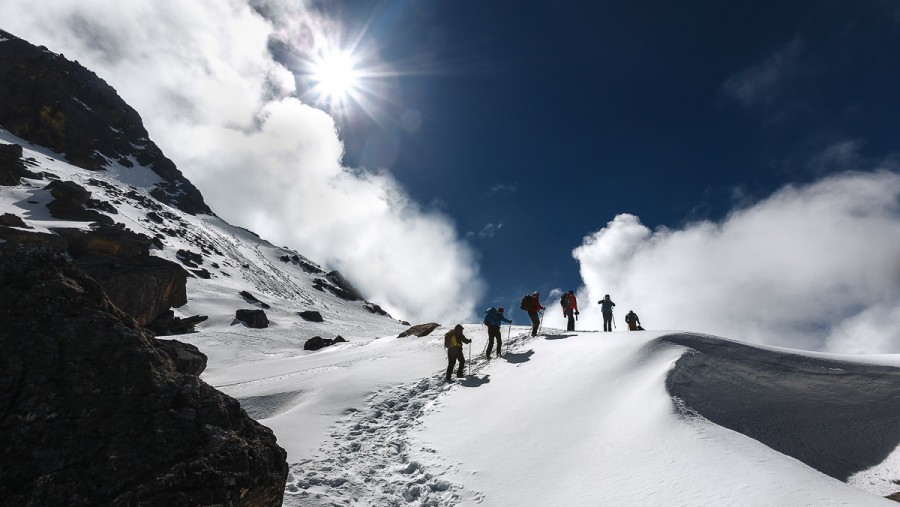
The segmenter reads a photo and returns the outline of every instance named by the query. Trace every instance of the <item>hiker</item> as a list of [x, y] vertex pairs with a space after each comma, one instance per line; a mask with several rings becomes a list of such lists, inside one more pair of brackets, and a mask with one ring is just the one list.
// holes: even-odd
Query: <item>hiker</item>
[[500, 358], [502, 342], [501, 339], [502, 334], [500, 328], [503, 323], [512, 323], [510, 319], [505, 318], [504, 313], [505, 309], [502, 307], [496, 308], [492, 307], [487, 310], [483, 322], [487, 327], [489, 340], [486, 351], [486, 359], [490, 361], [495, 338], [497, 343], [496, 357]]
[[446, 375], [446, 382], [452, 382], [451, 376], [454, 366], [457, 361], [459, 362], [456, 376], [460, 379], [464, 377], [463, 373], [465, 368], [465, 358], [462, 347], [463, 343], [471, 343], [470, 339], [466, 338], [463, 332], [463, 325], [457, 324], [453, 329], [445, 334], [445, 347], [447, 348], [448, 360], [448, 365]]
[[639, 318], [636, 313], [631, 309], [627, 315], [626, 314], [625, 320], [628, 325], [630, 331], [644, 330], [641, 326]]
[[612, 330], [613, 308], [615, 307], [615, 303], [611, 301], [610, 297], [607, 293], [603, 300], [597, 302], [601, 305], [604, 327], [604, 332], [611, 332]]
[[568, 293], [564, 293], [561, 298], [560, 303], [563, 309], [564, 317], [568, 319], [567, 324], [567, 331], [574, 331], [576, 317], [579, 313], [577, 307], [577, 300], [574, 293], [571, 289]]
[[527, 312], [533, 325], [531, 336], [536, 336], [539, 328], [541, 324], [541, 320], [539, 319], [538, 312], [545, 309], [540, 303], [539, 298], [539, 292], [536, 291], [529, 295], [524, 296], [519, 307]]

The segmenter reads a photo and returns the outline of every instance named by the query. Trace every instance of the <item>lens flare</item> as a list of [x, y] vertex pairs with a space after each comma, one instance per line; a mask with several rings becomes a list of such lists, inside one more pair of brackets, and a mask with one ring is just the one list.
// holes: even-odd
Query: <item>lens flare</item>
[[313, 63], [311, 71], [311, 78], [314, 84], [313, 92], [329, 103], [339, 103], [347, 100], [358, 94], [361, 81], [362, 73], [358, 70], [351, 54], [345, 51], [339, 51], [323, 55]]

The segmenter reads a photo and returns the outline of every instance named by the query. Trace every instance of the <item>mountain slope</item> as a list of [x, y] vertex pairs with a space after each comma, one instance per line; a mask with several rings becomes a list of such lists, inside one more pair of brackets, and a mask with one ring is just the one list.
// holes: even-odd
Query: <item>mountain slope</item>
[[[5, 303], [0, 314], [0, 373], [4, 460], [0, 495], [13, 504], [34, 503], [80, 505], [127, 503], [273, 505], [281, 502], [288, 464], [271, 431], [252, 420], [236, 401], [197, 379], [211, 355], [215, 364], [297, 353], [313, 337], [326, 344], [339, 335], [350, 342], [402, 331], [406, 326], [363, 297], [338, 271], [328, 271], [294, 251], [272, 245], [251, 232], [230, 225], [209, 211], [201, 195], [147, 137], [136, 112], [96, 75], [61, 57], [0, 31], [0, 202], [0, 283]], [[238, 357], [218, 356], [216, 346], [201, 351], [180, 341], [157, 339], [161, 335], [192, 332], [199, 328], [228, 330], [223, 335], [253, 342]], [[29, 283], [39, 288], [27, 293]]]

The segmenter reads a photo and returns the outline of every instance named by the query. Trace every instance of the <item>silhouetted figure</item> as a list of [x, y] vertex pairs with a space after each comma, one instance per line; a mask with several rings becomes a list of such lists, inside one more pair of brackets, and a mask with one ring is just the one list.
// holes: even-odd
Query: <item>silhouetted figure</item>
[[539, 298], [539, 292], [536, 291], [529, 295], [524, 296], [521, 303], [520, 308], [527, 312], [532, 323], [533, 324], [531, 336], [536, 336], [541, 324], [538, 312], [545, 309], [540, 303]]
[[465, 337], [462, 325], [458, 324], [452, 330], [445, 334], [445, 345], [448, 355], [448, 365], [446, 375], [446, 381], [449, 382], [452, 380], [451, 376], [455, 364], [458, 360], [459, 364], [457, 371], [457, 378], [462, 378], [465, 367], [465, 358], [462, 347], [463, 343], [471, 343], [471, 340]]
[[579, 313], [577, 307], [577, 300], [574, 292], [570, 290], [568, 293], [563, 294], [561, 298], [560, 303], [563, 309], [563, 313], [567, 320], [567, 331], [574, 331], [576, 317]]
[[607, 293], [603, 299], [597, 303], [601, 305], [604, 327], [604, 332], [611, 332], [612, 330], [613, 308], [615, 307], [615, 303], [611, 301], [610, 297]]
[[644, 330], [643, 329], [640, 324], [640, 320], [637, 314], [632, 310], [626, 315], [625, 320], [628, 325], [630, 331]]
[[490, 360], [495, 338], [497, 343], [497, 348], [496, 355], [499, 359], [501, 355], [502, 340], [501, 325], [504, 323], [512, 323], [512, 321], [505, 318], [504, 313], [505, 309], [501, 307], [497, 309], [493, 308], [487, 310], [483, 323], [487, 326], [489, 340], [486, 351], [486, 359]]

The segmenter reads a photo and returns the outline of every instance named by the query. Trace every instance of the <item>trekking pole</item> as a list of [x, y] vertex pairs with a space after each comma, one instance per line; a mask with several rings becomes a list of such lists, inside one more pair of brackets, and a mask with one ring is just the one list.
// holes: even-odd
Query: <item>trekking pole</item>
[[614, 319], [614, 314], [611, 314], [613, 326], [615, 330], [616, 329], [615, 318]]
[[540, 332], [542, 328], [542, 322], [544, 314], [544, 310], [543, 309], [539, 312], [541, 313], [540, 321], [539, 325], [538, 332]]
[[471, 340], [469, 343], [469, 357], [467, 363], [467, 375], [470, 375], [471, 373]]

